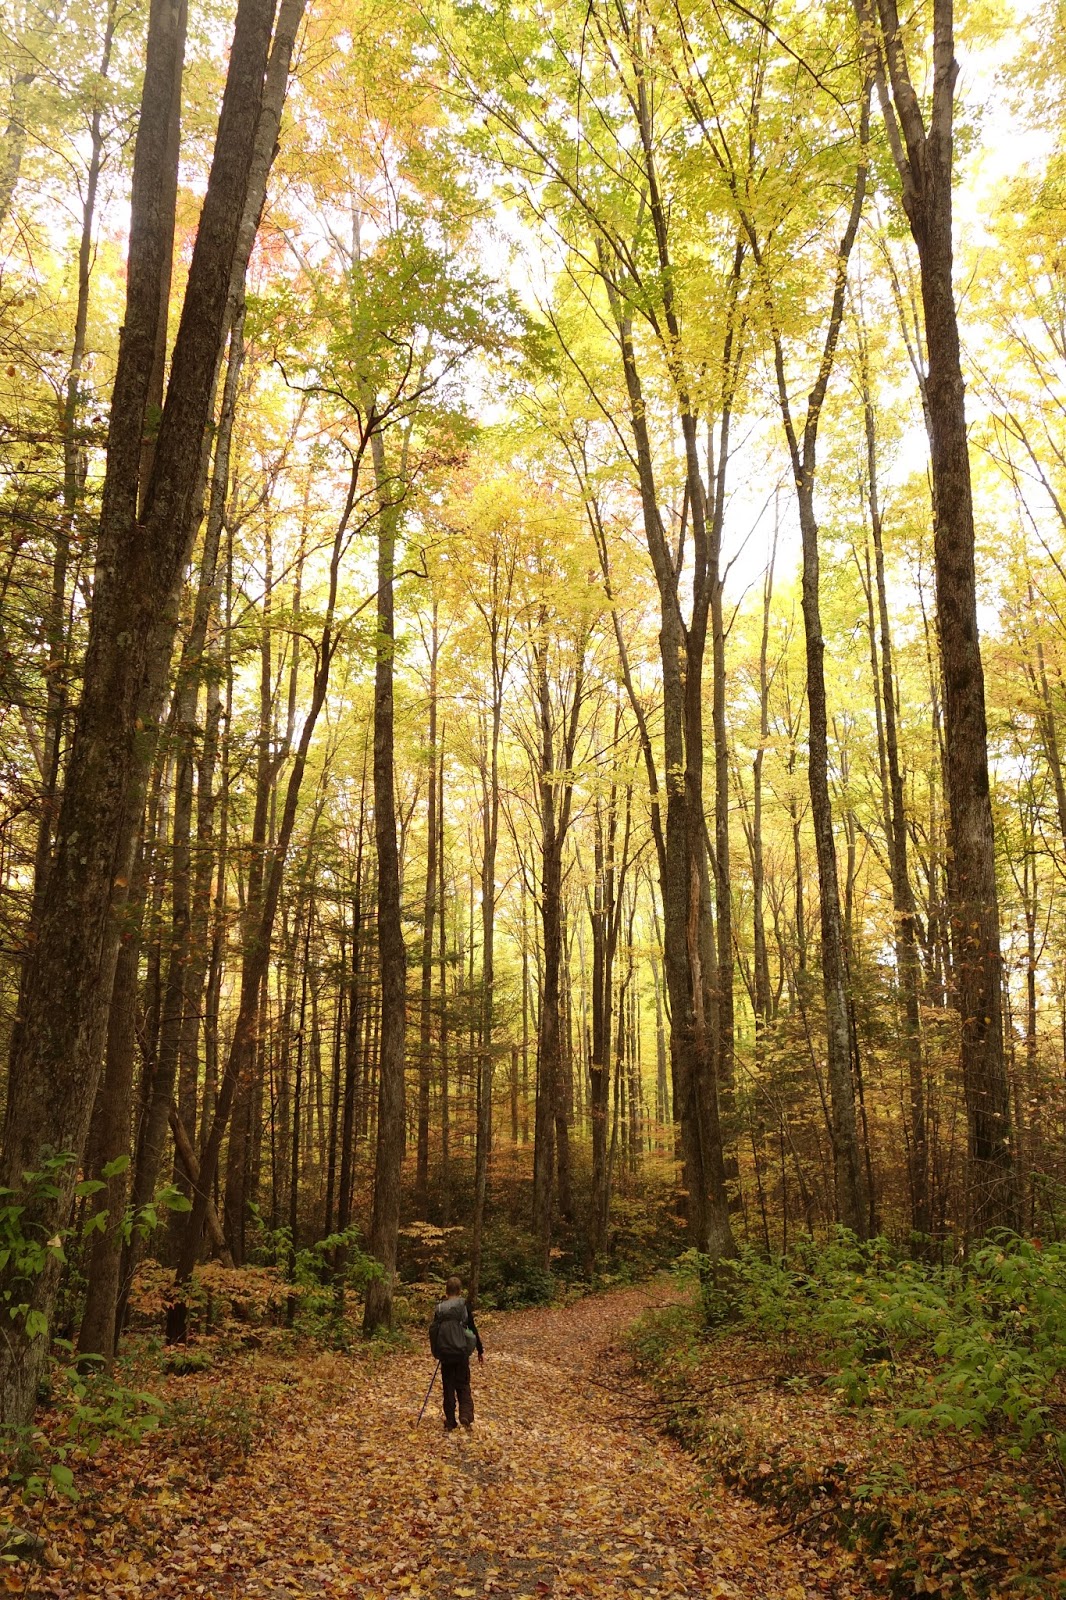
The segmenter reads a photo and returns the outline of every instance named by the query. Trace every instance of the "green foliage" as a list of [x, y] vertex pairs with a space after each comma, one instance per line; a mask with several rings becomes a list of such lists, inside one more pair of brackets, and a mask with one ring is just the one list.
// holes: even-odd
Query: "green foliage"
[[[93, 1456], [104, 1442], [135, 1444], [159, 1426], [165, 1404], [151, 1393], [125, 1385], [103, 1369], [99, 1358], [82, 1356], [77, 1364], [64, 1365], [57, 1371], [51, 1396], [56, 1418], [46, 1434], [24, 1429], [15, 1444], [7, 1480], [28, 1502], [43, 1496], [50, 1488], [73, 1501], [79, 1498], [70, 1461], [73, 1456]], [[56, 1341], [59, 1348], [71, 1358], [75, 1354], [69, 1341]]]
[[173, 1448], [181, 1454], [196, 1453], [211, 1458], [211, 1476], [218, 1476], [224, 1467], [236, 1464], [247, 1458], [266, 1432], [274, 1396], [270, 1388], [262, 1389], [252, 1398], [218, 1389], [208, 1388], [170, 1402], [161, 1421], [162, 1431]]
[[[168, 1213], [183, 1213], [191, 1210], [191, 1202], [175, 1184], [165, 1183], [157, 1192], [151, 1201], [135, 1211], [132, 1207], [127, 1208], [124, 1224], [124, 1238], [128, 1242], [135, 1232], [146, 1236], [153, 1232]], [[107, 1216], [102, 1212], [91, 1221], [99, 1224], [101, 1215]]]
[[63, 1176], [75, 1159], [65, 1152], [43, 1160], [39, 1170], [23, 1173], [23, 1187], [19, 1190], [0, 1188], [0, 1274], [4, 1275], [0, 1299], [7, 1317], [14, 1321], [23, 1320], [26, 1335], [31, 1339], [48, 1333], [47, 1319], [41, 1311], [31, 1308], [30, 1300], [34, 1286], [52, 1261], [63, 1261], [63, 1234], [57, 1233], [45, 1238], [45, 1230], [29, 1221], [35, 1208], [60, 1197], [64, 1190]]
[[1019, 1450], [1044, 1439], [1066, 1465], [1066, 1431], [1050, 1400], [1051, 1390], [1066, 1370], [1066, 1245], [1005, 1236], [982, 1245], [962, 1267], [938, 1267], [898, 1257], [883, 1238], [864, 1243], [841, 1231], [826, 1245], [804, 1240], [787, 1261], [767, 1259], [749, 1250], [731, 1265], [727, 1292], [715, 1284], [711, 1263], [690, 1252], [683, 1269], [699, 1278], [704, 1319], [711, 1328], [721, 1323], [724, 1302], [744, 1328], [795, 1350], [813, 1346], [823, 1353], [832, 1371], [832, 1381], [852, 1404], [891, 1401], [903, 1425], [1012, 1433]]
[[657, 1182], [655, 1174], [649, 1174], [639, 1185], [612, 1197], [607, 1243], [608, 1256], [607, 1275], [618, 1281], [636, 1281], [668, 1265], [675, 1259], [681, 1236], [677, 1212], [676, 1195], [671, 1186]]
[[248, 1256], [252, 1262], [282, 1266], [290, 1283], [289, 1312], [291, 1325], [298, 1331], [333, 1346], [347, 1343], [343, 1328], [344, 1292], [347, 1288], [363, 1295], [369, 1283], [382, 1274], [381, 1264], [364, 1251], [361, 1230], [355, 1225], [328, 1235], [309, 1246], [293, 1252], [289, 1227], [270, 1228], [258, 1210], [251, 1208], [256, 1240]]
[[213, 1355], [208, 1351], [191, 1348], [178, 1347], [165, 1355], [163, 1362], [164, 1372], [181, 1376], [208, 1370], [213, 1366]]
[[486, 1228], [480, 1291], [480, 1303], [488, 1307], [507, 1310], [550, 1303], [554, 1297], [555, 1287], [552, 1275], [544, 1269], [539, 1260], [535, 1240], [525, 1231], [503, 1223], [497, 1223]]
[[[48, 1215], [51, 1207], [67, 1193], [78, 1199], [90, 1199], [107, 1186], [102, 1180], [88, 1179], [69, 1185], [69, 1176], [77, 1158], [69, 1151], [42, 1158], [39, 1169], [24, 1172], [20, 1189], [0, 1188], [0, 1299], [1, 1315], [14, 1322], [21, 1322], [26, 1336], [31, 1340], [48, 1336], [49, 1322], [45, 1312], [32, 1304], [36, 1286], [47, 1270], [66, 1266], [65, 1246], [75, 1231], [70, 1227], [52, 1230], [35, 1219], [41, 1213]], [[82, 1225], [81, 1234], [86, 1237], [96, 1226], [106, 1224], [106, 1211], [89, 1215]]]
[[336, 1283], [338, 1269], [344, 1283], [361, 1291], [374, 1279], [381, 1277], [384, 1270], [379, 1262], [365, 1252], [361, 1246], [362, 1232], [355, 1226], [331, 1234], [295, 1254], [294, 1282], [307, 1292]]
[[699, 1343], [690, 1305], [680, 1302], [644, 1313], [632, 1327], [627, 1336], [627, 1342], [641, 1370], [649, 1370], [663, 1364], [664, 1356], [668, 1356], [671, 1369], [696, 1366], [699, 1355]]

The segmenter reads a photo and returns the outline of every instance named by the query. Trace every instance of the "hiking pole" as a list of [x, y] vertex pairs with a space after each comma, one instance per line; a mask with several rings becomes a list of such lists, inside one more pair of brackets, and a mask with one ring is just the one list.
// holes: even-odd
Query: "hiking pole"
[[424, 1400], [416, 1422], [416, 1427], [421, 1421], [440, 1367], [440, 1363], [438, 1359]]

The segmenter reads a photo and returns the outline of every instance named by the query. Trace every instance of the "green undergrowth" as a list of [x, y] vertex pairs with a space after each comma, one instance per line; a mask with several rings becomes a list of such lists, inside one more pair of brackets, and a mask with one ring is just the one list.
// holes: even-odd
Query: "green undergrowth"
[[[513, 1311], [570, 1300], [587, 1292], [641, 1281], [672, 1264], [682, 1243], [673, 1171], [652, 1163], [639, 1176], [626, 1173], [612, 1196], [609, 1226], [604, 1246], [594, 1262], [585, 1222], [591, 1208], [591, 1169], [583, 1151], [574, 1150], [572, 1218], [557, 1219], [548, 1269], [544, 1265], [541, 1245], [530, 1229], [528, 1201], [532, 1148], [503, 1149], [494, 1160], [491, 1206], [485, 1214], [478, 1305], [487, 1310]], [[399, 1270], [401, 1296], [416, 1304], [426, 1285], [437, 1288], [455, 1270], [469, 1282], [473, 1233], [473, 1167], [469, 1164], [455, 1163], [448, 1207], [438, 1188], [430, 1187], [426, 1218], [409, 1220], [400, 1230]]]
[[690, 1300], [646, 1315], [629, 1335], [634, 1364], [653, 1394], [659, 1422], [728, 1483], [774, 1509], [810, 1542], [852, 1550], [879, 1587], [896, 1596], [1066, 1595], [1066, 1247], [1009, 1237], [979, 1248], [964, 1266], [940, 1268], [899, 1257], [882, 1239], [866, 1245], [842, 1233], [829, 1243], [805, 1241], [784, 1262], [747, 1254], [713, 1272], [709, 1262], [691, 1254], [680, 1265], [693, 1290]]

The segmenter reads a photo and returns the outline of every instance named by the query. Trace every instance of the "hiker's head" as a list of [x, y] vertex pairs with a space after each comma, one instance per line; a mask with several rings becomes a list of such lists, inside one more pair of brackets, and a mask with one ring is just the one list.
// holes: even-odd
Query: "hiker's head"
[[461, 1278], [458, 1275], [454, 1274], [448, 1278], [446, 1285], [446, 1293], [448, 1297], [453, 1297], [461, 1295], [463, 1287]]

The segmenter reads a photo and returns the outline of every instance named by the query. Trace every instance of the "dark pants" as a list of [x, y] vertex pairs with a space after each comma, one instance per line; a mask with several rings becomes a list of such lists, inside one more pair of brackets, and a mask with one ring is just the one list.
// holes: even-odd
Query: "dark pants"
[[468, 1427], [474, 1421], [474, 1412], [470, 1376], [470, 1364], [468, 1356], [456, 1359], [440, 1361], [443, 1392], [443, 1404], [446, 1426], [453, 1429], [456, 1425], [456, 1400], [458, 1399], [459, 1421]]

